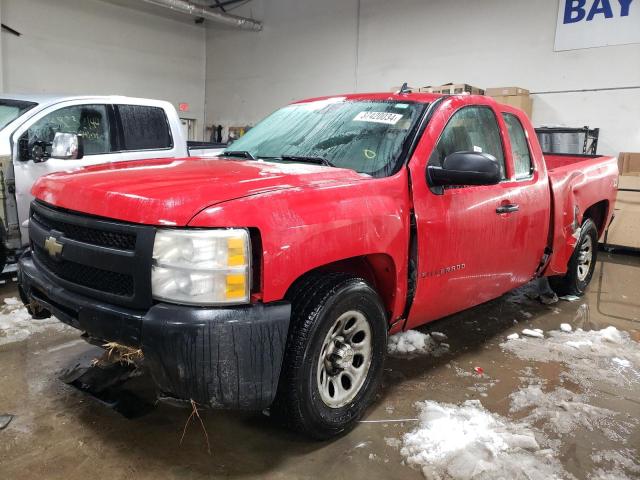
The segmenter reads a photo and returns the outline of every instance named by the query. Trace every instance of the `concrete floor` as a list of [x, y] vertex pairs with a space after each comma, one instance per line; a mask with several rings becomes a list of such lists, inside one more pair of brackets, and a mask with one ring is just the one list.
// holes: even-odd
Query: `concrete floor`
[[[476, 398], [490, 411], [515, 419], [509, 408], [509, 395], [521, 385], [524, 371], [539, 377], [547, 386], [559, 385], [564, 367], [561, 363], [525, 361], [499, 347], [507, 335], [525, 328], [557, 329], [562, 321], [587, 330], [613, 326], [629, 332], [633, 339], [640, 342], [640, 257], [601, 253], [589, 293], [577, 302], [562, 301], [550, 306], [511, 295], [429, 325], [424, 331], [435, 330], [448, 334], [451, 352], [436, 358], [429, 356], [407, 359], [389, 358], [383, 388], [376, 403], [367, 413], [365, 421], [349, 434], [331, 442], [310, 442], [277, 427], [268, 417], [258, 414], [209, 411], [202, 414], [212, 449], [209, 456], [200, 425], [191, 424], [181, 446], [179, 442], [189, 411], [160, 404], [150, 413], [134, 420], [126, 418], [87, 395], [59, 381], [58, 372], [77, 363], [86, 363], [100, 354], [99, 350], [79, 340], [75, 331], [37, 333], [22, 341], [0, 346], [0, 412], [16, 415], [11, 424], [0, 433], [0, 479], [64, 478], [68, 480], [90, 478], [126, 479], [203, 478], [262, 478], [401, 479], [422, 478], [421, 472], [403, 464], [400, 452], [391, 439], [399, 439], [416, 425], [413, 419], [418, 415], [414, 402], [422, 400], [455, 403]], [[615, 410], [629, 420], [623, 435], [615, 439], [599, 430], [580, 428], [557, 438], [558, 456], [567, 473], [586, 479], [595, 468], [592, 452], [640, 447], [640, 382], [623, 392], [604, 387], [591, 396], [591, 403]], [[149, 394], [146, 378], [137, 378], [126, 387], [144, 396]], [[3, 285], [0, 297], [15, 296], [15, 285]], [[475, 366], [483, 367], [485, 375], [481, 377], [472, 373]], [[580, 391], [580, 385], [567, 386], [563, 386]]]

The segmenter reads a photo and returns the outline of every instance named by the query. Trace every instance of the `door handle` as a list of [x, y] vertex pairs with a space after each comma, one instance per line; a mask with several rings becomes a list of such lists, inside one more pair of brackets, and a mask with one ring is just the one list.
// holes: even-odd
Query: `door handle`
[[513, 213], [519, 211], [519, 205], [515, 204], [506, 204], [505, 205], [501, 205], [501, 206], [496, 208], [496, 213], [500, 214], [507, 213]]

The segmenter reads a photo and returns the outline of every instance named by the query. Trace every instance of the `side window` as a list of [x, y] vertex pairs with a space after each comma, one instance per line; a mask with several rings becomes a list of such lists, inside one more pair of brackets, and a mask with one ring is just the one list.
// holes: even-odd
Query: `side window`
[[105, 105], [79, 105], [75, 106], [65, 107], [48, 114], [33, 124], [20, 138], [21, 149], [24, 159], [31, 159], [32, 148], [39, 142], [45, 148], [50, 147], [57, 132], [80, 134], [84, 137], [84, 155], [90, 155], [103, 154], [111, 152], [111, 142], [109, 122]]
[[503, 117], [506, 124], [511, 145], [511, 151], [514, 162], [516, 179], [522, 179], [530, 177], [533, 172], [531, 157], [526, 136], [523, 128], [518, 118], [512, 114], [504, 113]]
[[464, 151], [472, 151], [491, 154], [498, 160], [503, 178], [506, 179], [504, 156], [501, 138], [496, 118], [493, 112], [490, 108], [479, 106], [470, 106], [457, 111], [451, 118], [444, 129], [429, 160], [429, 165], [440, 166], [445, 157], [453, 153]]
[[135, 150], [162, 149], [168, 149], [173, 147], [173, 143], [166, 114], [162, 108], [136, 105], [117, 105], [123, 132], [123, 149], [128, 151]]

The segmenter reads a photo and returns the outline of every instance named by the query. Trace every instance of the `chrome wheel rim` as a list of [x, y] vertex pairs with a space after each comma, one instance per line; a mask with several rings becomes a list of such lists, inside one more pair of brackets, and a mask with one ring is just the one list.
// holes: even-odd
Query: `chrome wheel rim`
[[372, 354], [372, 337], [371, 328], [365, 315], [359, 311], [351, 310], [344, 313], [337, 318], [327, 334], [321, 348], [317, 370], [317, 385], [321, 399], [329, 408], [340, 408], [352, 401], [361, 389], [367, 377], [371, 362]]
[[579, 281], [584, 281], [588, 275], [590, 270], [593, 258], [593, 244], [591, 236], [587, 235], [583, 240], [579, 248], [578, 258], [577, 275]]

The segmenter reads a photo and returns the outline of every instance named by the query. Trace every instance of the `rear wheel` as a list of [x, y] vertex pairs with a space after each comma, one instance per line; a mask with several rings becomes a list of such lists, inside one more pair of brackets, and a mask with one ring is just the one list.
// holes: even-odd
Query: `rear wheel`
[[386, 350], [387, 324], [385, 311], [377, 293], [361, 278], [343, 274], [323, 273], [306, 278], [293, 287], [291, 296], [292, 308], [292, 318], [276, 401], [273, 410], [289, 427], [318, 439], [327, 439], [349, 430], [354, 426], [374, 397], [381, 379]]
[[596, 265], [598, 232], [594, 222], [590, 219], [586, 219], [583, 223], [580, 231], [580, 235], [574, 251], [569, 261], [567, 273], [563, 276], [555, 276], [549, 278], [550, 287], [559, 295], [569, 295], [582, 296], [586, 291], [586, 289], [592, 277]]

